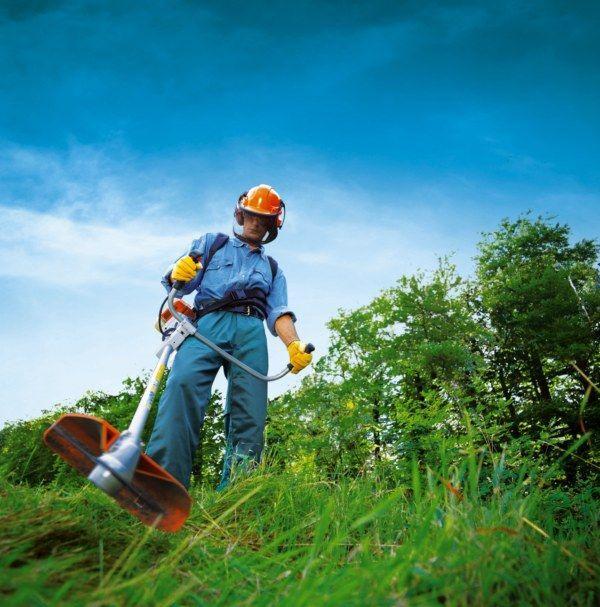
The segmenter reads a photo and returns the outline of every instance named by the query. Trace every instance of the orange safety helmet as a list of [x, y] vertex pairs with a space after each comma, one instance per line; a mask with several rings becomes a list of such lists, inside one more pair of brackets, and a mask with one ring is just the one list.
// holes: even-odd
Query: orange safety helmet
[[[269, 243], [276, 238], [278, 234], [278, 230], [282, 228], [285, 218], [285, 203], [276, 191], [271, 186], [264, 184], [260, 184], [241, 194], [238, 199], [234, 214], [238, 225], [243, 225], [243, 214], [248, 213], [261, 216], [271, 217], [273, 220], [261, 244]], [[237, 237], [245, 240], [241, 235], [234, 230]]]

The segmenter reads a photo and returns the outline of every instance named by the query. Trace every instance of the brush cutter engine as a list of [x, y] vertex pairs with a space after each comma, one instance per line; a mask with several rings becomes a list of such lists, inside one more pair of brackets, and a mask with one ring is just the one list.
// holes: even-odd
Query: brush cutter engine
[[[169, 308], [164, 309], [164, 305], [169, 299], [165, 299], [162, 305], [159, 313], [159, 317], [155, 325], [155, 329], [163, 335], [167, 334], [176, 326], [178, 322], [173, 315]], [[173, 308], [182, 315], [192, 321], [196, 319], [196, 311], [191, 307], [182, 299], [173, 299]]]

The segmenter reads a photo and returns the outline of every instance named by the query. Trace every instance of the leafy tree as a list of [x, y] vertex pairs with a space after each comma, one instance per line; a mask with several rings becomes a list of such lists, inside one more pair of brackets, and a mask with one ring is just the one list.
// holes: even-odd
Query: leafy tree
[[[533, 220], [527, 215], [514, 221], [504, 220], [497, 231], [485, 234], [480, 244], [476, 270], [481, 310], [494, 336], [493, 346], [487, 351], [488, 363], [505, 398], [511, 402], [522, 426], [533, 434], [556, 423], [565, 425], [572, 438], [577, 438], [585, 427], [579, 413], [579, 405], [589, 385], [572, 364], [597, 383], [599, 375], [600, 317], [600, 276], [597, 266], [599, 248], [595, 241], [585, 239], [570, 245], [570, 228], [542, 217]], [[597, 393], [589, 394], [586, 424], [588, 429], [598, 428]]]
[[421, 273], [414, 276], [401, 278], [394, 287], [385, 291], [371, 303], [354, 311], [340, 311], [338, 317], [330, 321], [330, 345], [327, 353], [317, 364], [314, 376], [304, 382], [301, 389], [281, 398], [278, 404], [279, 422], [273, 415], [281, 443], [282, 427], [301, 419], [309, 430], [294, 442], [316, 449], [319, 466], [329, 475], [342, 469], [344, 474], [353, 475], [381, 466], [382, 462], [403, 466], [415, 458], [425, 461], [436, 458], [440, 442], [463, 433], [463, 407], [480, 407], [479, 395], [486, 389], [481, 380], [483, 358], [473, 344], [484, 338], [485, 333], [473, 318], [464, 294], [464, 283], [448, 260], [444, 259], [430, 278]]

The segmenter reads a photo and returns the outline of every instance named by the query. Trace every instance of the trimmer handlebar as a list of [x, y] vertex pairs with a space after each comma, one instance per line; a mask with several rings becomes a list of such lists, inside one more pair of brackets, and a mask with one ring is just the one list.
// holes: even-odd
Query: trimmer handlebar
[[177, 291], [181, 289], [185, 286], [186, 283], [183, 281], [176, 281], [172, 283], [172, 290]]
[[[264, 375], [256, 371], [224, 350], [202, 335], [195, 328], [190, 334], [212, 349], [224, 358], [236, 365], [254, 377], [263, 381], [268, 382], [274, 381], [280, 379], [289, 373], [293, 367], [290, 362], [281, 372], [271, 376]], [[182, 288], [185, 283], [181, 281], [175, 281], [169, 294], [167, 301], [169, 310], [175, 319], [180, 323], [189, 322], [186, 318], [177, 311], [174, 305], [174, 299], [178, 290]], [[305, 352], [309, 353], [315, 350], [314, 345], [310, 343], [306, 345]]]
[[312, 353], [315, 349], [314, 345], [311, 343], [307, 343], [305, 349], [305, 353]]

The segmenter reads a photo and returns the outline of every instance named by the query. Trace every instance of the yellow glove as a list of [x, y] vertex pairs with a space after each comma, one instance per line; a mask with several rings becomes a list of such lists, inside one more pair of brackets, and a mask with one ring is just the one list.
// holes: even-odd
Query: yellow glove
[[192, 257], [188, 255], [183, 257], [176, 262], [171, 273], [171, 279], [173, 282], [177, 281], [188, 282], [194, 278], [199, 270], [203, 268], [201, 263], [196, 263]]
[[310, 364], [312, 360], [312, 354], [305, 352], [306, 344], [300, 340], [296, 340], [289, 344], [287, 347], [290, 359], [290, 362], [293, 366], [291, 373], [296, 374]]

